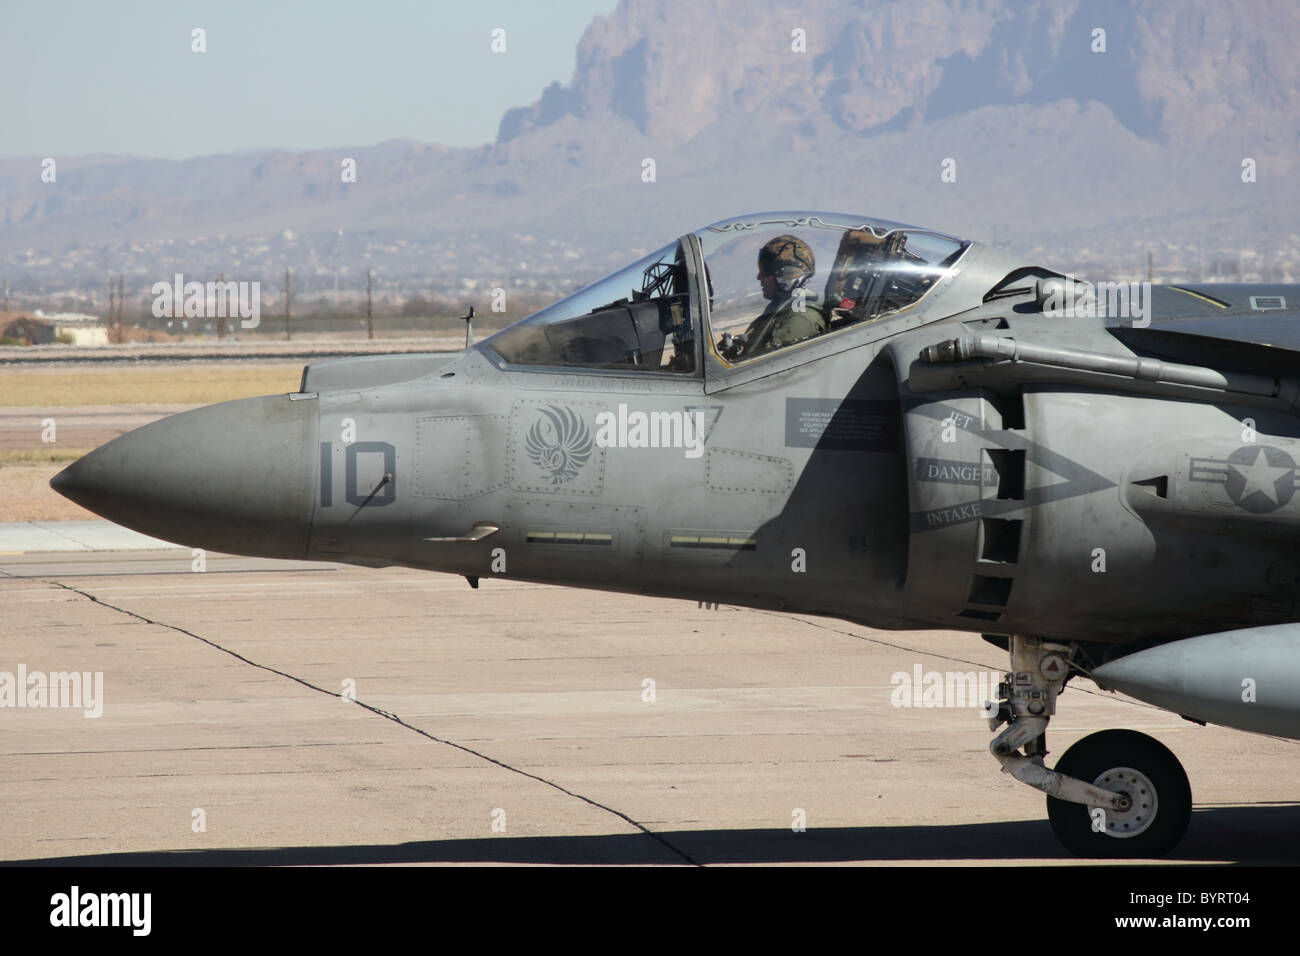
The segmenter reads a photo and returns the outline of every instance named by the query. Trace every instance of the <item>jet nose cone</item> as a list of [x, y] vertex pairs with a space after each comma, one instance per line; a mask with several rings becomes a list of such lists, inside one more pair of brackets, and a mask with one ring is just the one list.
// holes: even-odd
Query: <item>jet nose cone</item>
[[49, 485], [57, 492], [107, 519], [152, 536], [194, 547], [267, 557], [300, 557], [306, 554], [316, 474], [316, 401], [279, 395], [228, 402], [174, 415], [131, 432], [100, 447], [54, 476]]
[[78, 485], [77, 474], [78, 465], [86, 459], [84, 457], [58, 473], [49, 482], [50, 487], [60, 494], [79, 504], [86, 506], [76, 495]]

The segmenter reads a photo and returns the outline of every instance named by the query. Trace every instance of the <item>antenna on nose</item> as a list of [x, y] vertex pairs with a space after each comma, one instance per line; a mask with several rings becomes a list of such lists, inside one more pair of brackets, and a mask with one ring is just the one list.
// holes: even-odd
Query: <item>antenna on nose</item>
[[466, 322], [466, 335], [465, 348], [467, 349], [473, 345], [472, 320], [475, 313], [474, 307], [471, 305], [467, 314], [461, 318]]

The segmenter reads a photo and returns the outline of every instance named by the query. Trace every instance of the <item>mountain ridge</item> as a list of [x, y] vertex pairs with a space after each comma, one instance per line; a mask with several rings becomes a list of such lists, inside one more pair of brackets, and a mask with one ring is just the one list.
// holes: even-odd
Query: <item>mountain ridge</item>
[[[0, 266], [5, 272], [99, 283], [103, 264], [132, 257], [134, 276], [176, 267], [272, 270], [280, 264], [326, 272], [402, 243], [416, 248], [397, 269], [411, 275], [477, 267], [455, 255], [458, 243], [481, 243], [498, 273], [528, 252], [532, 269], [587, 278], [686, 229], [754, 208], [840, 208], [1063, 256], [1064, 267], [1107, 264], [1105, 254], [1077, 257], [1080, 248], [1109, 245], [1123, 263], [1154, 243], [1183, 247], [1178, 232], [1209, 234], [1216, 255], [1247, 244], [1292, 250], [1300, 127], [1300, 61], [1286, 54], [1300, 32], [1300, 5], [1167, 3], [916, 0], [910, 3], [839, 0], [809, 9], [797, 4], [765, 5], [760, 19], [742, 0], [722, 0], [705, 11], [681, 0], [625, 0], [612, 13], [594, 19], [577, 46], [573, 78], [547, 87], [534, 103], [505, 111], [495, 142], [468, 148], [392, 139], [374, 145], [303, 151], [276, 149], [171, 160], [99, 155], [59, 158], [57, 183], [41, 183], [38, 157], [0, 159]], [[347, 158], [356, 161], [356, 182], [344, 182], [339, 171]], [[1300, 263], [1289, 251], [1274, 257], [1280, 270]], [[1255, 162], [1255, 182], [1242, 181], [1247, 159]], [[956, 181], [942, 179], [951, 160]]]

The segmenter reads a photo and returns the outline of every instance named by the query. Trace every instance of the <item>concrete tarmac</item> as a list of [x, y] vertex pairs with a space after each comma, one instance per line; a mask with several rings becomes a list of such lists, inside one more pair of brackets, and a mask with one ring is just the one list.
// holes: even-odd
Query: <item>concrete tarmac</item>
[[0, 451], [52, 449], [41, 440], [45, 420], [53, 418], [57, 423], [58, 448], [92, 449], [126, 433], [167, 416], [198, 407], [192, 404], [154, 404], [125, 406], [105, 405], [59, 406], [0, 406]]
[[[82, 672], [87, 692], [102, 672], [101, 716], [80, 707], [0, 707], [0, 859], [25, 863], [211, 865], [376, 864], [1075, 864], [1050, 833], [1042, 795], [1002, 774], [986, 749], [991, 736], [976, 707], [894, 707], [895, 674], [998, 671], [1005, 655], [975, 636], [948, 632], [882, 632], [838, 621], [485, 579], [477, 592], [460, 578], [401, 569], [376, 570], [208, 555], [205, 572], [194, 572], [188, 549], [0, 556], [0, 673]], [[1055, 755], [1093, 730], [1124, 726], [1157, 736], [1183, 760], [1197, 802], [1187, 837], [1165, 862], [1300, 863], [1300, 744], [1190, 722], [1075, 680], [1063, 696], [1048, 736]]]

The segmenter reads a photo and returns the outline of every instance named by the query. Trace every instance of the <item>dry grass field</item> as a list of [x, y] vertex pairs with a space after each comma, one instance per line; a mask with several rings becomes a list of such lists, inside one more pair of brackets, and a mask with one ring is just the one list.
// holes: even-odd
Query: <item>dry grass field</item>
[[50, 446], [34, 449], [6, 450], [0, 448], [0, 468], [18, 466], [54, 464], [66, 464], [76, 460], [89, 452], [91, 448], [69, 448]]
[[303, 362], [293, 364], [200, 366], [178, 365], [135, 367], [112, 366], [100, 368], [80, 366], [34, 369], [0, 369], [0, 407], [20, 407], [155, 404], [204, 404], [260, 395], [296, 390], [301, 378]]
[[0, 465], [0, 522], [80, 520], [95, 519], [99, 517], [53, 491], [48, 484], [51, 478], [65, 467], [67, 463], [51, 463], [46, 462], [12, 466]]

